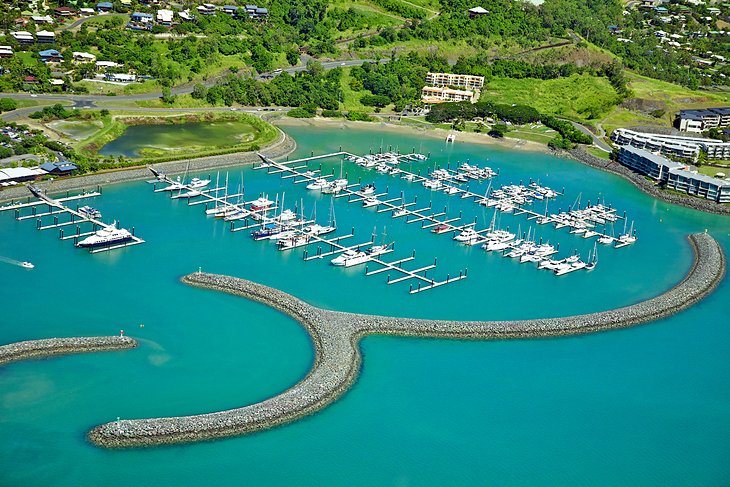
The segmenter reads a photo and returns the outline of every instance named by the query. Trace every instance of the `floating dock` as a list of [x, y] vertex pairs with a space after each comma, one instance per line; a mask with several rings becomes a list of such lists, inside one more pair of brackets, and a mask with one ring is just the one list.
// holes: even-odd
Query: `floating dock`
[[[64, 240], [74, 239], [74, 245], [78, 244], [80, 238], [91, 236], [101, 229], [112, 226], [66, 205], [67, 202], [94, 197], [101, 195], [100, 188], [92, 192], [85, 192], [72, 196], [68, 194], [64, 197], [56, 199], [51, 198], [33, 186], [27, 187], [38, 200], [29, 199], [24, 202], [16, 202], [0, 207], [0, 211], [14, 210], [16, 221], [35, 219], [37, 230], [59, 229], [59, 239]], [[134, 236], [134, 226], [130, 232], [132, 237], [127, 240], [88, 249], [90, 253], [98, 253], [145, 243], [141, 238]], [[65, 234], [65, 227], [75, 226], [75, 233]], [[53, 223], [44, 223], [43, 218], [53, 216]], [[70, 216], [70, 220], [62, 221], [58, 218], [65, 215]], [[31, 208], [31, 214], [23, 214], [22, 209]], [[82, 229], [82, 225], [88, 225], [86, 229]]]

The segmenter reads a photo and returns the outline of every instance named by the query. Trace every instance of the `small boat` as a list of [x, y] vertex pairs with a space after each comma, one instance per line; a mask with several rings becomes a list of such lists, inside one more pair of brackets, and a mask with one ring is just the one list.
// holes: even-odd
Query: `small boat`
[[311, 190], [321, 190], [330, 183], [329, 182], [328, 180], [324, 178], [318, 178], [320, 179], [316, 179], [308, 184], [307, 183], [306, 189]]
[[310, 240], [311, 236], [304, 234], [297, 234], [278, 239], [277, 241], [277, 246], [278, 250], [282, 251], [291, 249], [303, 246], [308, 244]]
[[456, 135], [452, 133], [453, 134], [448, 134], [446, 138], [446, 143], [454, 143], [455, 141]]
[[90, 219], [101, 219], [102, 215], [100, 211], [90, 206], [83, 206], [78, 208], [78, 212]]
[[461, 233], [453, 237], [455, 241], [469, 245], [474, 245], [480, 242], [483, 238], [473, 228], [469, 227], [461, 232]]
[[377, 198], [371, 197], [370, 197], [363, 200], [363, 207], [367, 208], [370, 207], [377, 206], [381, 203], [380, 202]]
[[408, 210], [404, 207], [400, 207], [402, 208], [395, 209], [393, 210], [392, 215], [393, 218], [397, 218], [408, 214]]
[[259, 197], [259, 198], [251, 202], [250, 207], [251, 211], [261, 211], [267, 209], [272, 206], [274, 202], [265, 197]]
[[208, 186], [212, 180], [208, 179], [192, 178], [190, 182], [187, 186], [194, 189], [199, 189]]
[[357, 192], [358, 194], [363, 195], [368, 195], [373, 194], [376, 190], [376, 186], [372, 183], [370, 183], [360, 188]]
[[24, 261], [20, 263], [20, 265], [21, 267], [29, 269], [33, 269], [35, 267], [33, 263], [26, 261]]
[[436, 234], [440, 234], [448, 232], [453, 228], [450, 225], [446, 224], [440, 224], [432, 229], [431, 232]]

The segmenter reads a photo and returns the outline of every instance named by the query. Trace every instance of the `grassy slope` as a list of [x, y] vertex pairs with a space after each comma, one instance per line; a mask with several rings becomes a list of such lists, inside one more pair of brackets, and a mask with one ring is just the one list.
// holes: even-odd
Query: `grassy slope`
[[594, 77], [587, 75], [575, 75], [568, 78], [561, 78], [552, 80], [496, 78], [489, 82], [482, 94], [482, 100], [492, 100], [499, 103], [513, 103], [529, 105], [544, 113], [553, 114], [581, 120], [595, 119], [597, 115], [604, 115], [612, 109], [617, 100], [617, 96], [607, 79]]

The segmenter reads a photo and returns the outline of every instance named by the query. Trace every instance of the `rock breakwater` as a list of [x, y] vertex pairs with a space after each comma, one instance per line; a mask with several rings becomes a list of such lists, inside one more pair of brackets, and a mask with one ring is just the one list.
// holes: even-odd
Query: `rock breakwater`
[[12, 362], [23, 360], [68, 354], [115, 350], [129, 349], [137, 346], [137, 340], [124, 336], [102, 336], [95, 337], [53, 338], [18, 342], [0, 346], [0, 366]]
[[362, 362], [357, 342], [367, 334], [380, 334], [467, 339], [494, 339], [538, 337], [578, 334], [636, 325], [671, 315], [689, 307], [714, 290], [722, 279], [726, 270], [725, 257], [718, 243], [708, 234], [695, 234], [688, 237], [695, 254], [694, 263], [686, 277], [673, 288], [654, 298], [614, 310], [561, 318], [506, 321], [457, 321], [399, 318], [339, 312], [320, 309], [281, 291], [243, 279], [213, 274], [196, 273], [183, 277], [182, 281], [187, 284], [237, 295], [269, 305], [296, 319], [308, 330], [315, 348], [315, 359], [313, 367], [304, 379], [283, 393], [258, 403], [225, 411], [190, 416], [116, 421], [95, 427], [87, 434], [91, 442], [104, 447], [138, 447], [206, 440], [254, 432], [292, 421], [321, 409], [340, 397], [356, 380]]

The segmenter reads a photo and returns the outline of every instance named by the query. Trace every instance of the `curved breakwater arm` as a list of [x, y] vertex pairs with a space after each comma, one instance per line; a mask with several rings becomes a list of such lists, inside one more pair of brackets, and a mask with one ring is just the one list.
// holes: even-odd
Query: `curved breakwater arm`
[[696, 258], [687, 276], [676, 286], [657, 297], [618, 309], [569, 317], [510, 321], [469, 321], [465, 322], [384, 317], [324, 310], [312, 306], [284, 292], [243, 279], [204, 273], [196, 273], [183, 277], [182, 281], [190, 285], [234, 294], [266, 304], [287, 314], [298, 321], [308, 330], [315, 348], [314, 366], [305, 378], [291, 388], [276, 396], [255, 404], [220, 412], [189, 416], [118, 421], [96, 426], [87, 436], [95, 444], [105, 447], [135, 447], [198, 441], [244, 434], [266, 429], [292, 421], [321, 409], [334, 401], [352, 386], [360, 370], [361, 358], [357, 342], [367, 334], [381, 334], [468, 339], [498, 339], [554, 336], [586, 333], [641, 324], [671, 315], [689, 307], [714, 290], [724, 276], [726, 267], [725, 257], [719, 244], [708, 234], [695, 234], [688, 237]]

